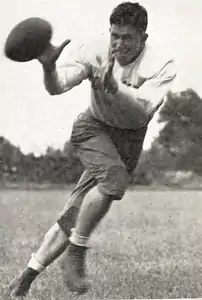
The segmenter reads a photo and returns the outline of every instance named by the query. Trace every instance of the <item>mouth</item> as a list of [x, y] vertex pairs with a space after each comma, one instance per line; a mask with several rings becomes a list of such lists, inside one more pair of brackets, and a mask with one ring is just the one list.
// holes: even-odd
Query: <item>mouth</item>
[[119, 49], [121, 50], [117, 50], [116, 55], [118, 57], [125, 57], [129, 55], [129, 51], [126, 49]]
[[129, 50], [126, 48], [120, 48], [116, 50], [116, 53], [121, 55], [125, 55], [128, 54]]

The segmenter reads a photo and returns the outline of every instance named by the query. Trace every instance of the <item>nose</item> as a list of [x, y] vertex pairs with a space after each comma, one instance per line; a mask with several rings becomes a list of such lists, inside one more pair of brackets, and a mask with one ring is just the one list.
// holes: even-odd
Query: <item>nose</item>
[[126, 44], [124, 40], [122, 39], [124, 38], [121, 38], [117, 39], [115, 47], [116, 49], [117, 50], [126, 48]]
[[120, 38], [118, 40], [117, 38], [116, 44], [116, 48], [121, 48], [123, 44], [123, 40]]

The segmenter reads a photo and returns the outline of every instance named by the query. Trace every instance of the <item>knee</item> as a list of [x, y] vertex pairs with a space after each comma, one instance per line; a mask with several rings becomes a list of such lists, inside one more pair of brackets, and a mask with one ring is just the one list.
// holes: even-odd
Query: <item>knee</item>
[[60, 215], [57, 221], [57, 226], [58, 226], [60, 231], [62, 231], [68, 238], [71, 234], [72, 227], [73, 228], [74, 228], [76, 221], [79, 210], [79, 208], [77, 207], [69, 206], [71, 207], [66, 206], [62, 213]]
[[125, 167], [126, 166], [111, 166], [106, 172], [99, 182], [98, 186], [101, 192], [103, 193], [111, 196], [112, 200], [121, 200], [124, 195], [129, 183], [129, 178], [128, 173]]

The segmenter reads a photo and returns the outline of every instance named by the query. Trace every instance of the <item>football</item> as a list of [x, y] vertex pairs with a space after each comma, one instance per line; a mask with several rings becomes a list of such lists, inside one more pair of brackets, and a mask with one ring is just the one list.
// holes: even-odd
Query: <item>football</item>
[[5, 43], [4, 50], [6, 57], [14, 61], [19, 62], [24, 62], [29, 61], [36, 58], [41, 55], [50, 41], [52, 37], [52, 27], [49, 22], [43, 19], [34, 17], [22, 21], [15, 26], [11, 31], [8, 36]]

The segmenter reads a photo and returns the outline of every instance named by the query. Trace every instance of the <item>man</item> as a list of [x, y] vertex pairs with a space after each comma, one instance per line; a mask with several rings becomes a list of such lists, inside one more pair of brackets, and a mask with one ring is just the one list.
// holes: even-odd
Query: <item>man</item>
[[93, 231], [109, 210], [114, 200], [122, 199], [127, 188], [129, 175], [136, 167], [141, 151], [148, 125], [154, 114], [160, 106], [176, 75], [173, 58], [163, 58], [158, 52], [151, 49], [146, 42], [148, 37], [146, 32], [147, 26], [147, 11], [137, 3], [125, 2], [117, 6], [112, 12], [110, 18], [110, 41], [104, 52], [100, 47], [92, 53], [92, 47], [80, 49], [80, 57], [58, 69], [55, 63], [63, 49], [70, 41], [67, 41], [57, 48], [49, 45], [39, 60], [43, 67], [45, 87], [51, 95], [57, 95], [66, 92], [86, 79], [91, 81], [91, 101], [88, 109], [74, 122], [71, 139], [76, 151], [86, 169], [85, 170], [59, 218], [56, 224], [48, 231], [40, 248], [32, 257], [23, 273], [11, 283], [12, 296], [26, 295], [33, 281], [40, 272], [63, 253], [62, 266], [66, 283], [71, 290], [80, 293], [86, 292], [89, 288], [85, 272], [85, 255], [89, 246], [88, 241]]

